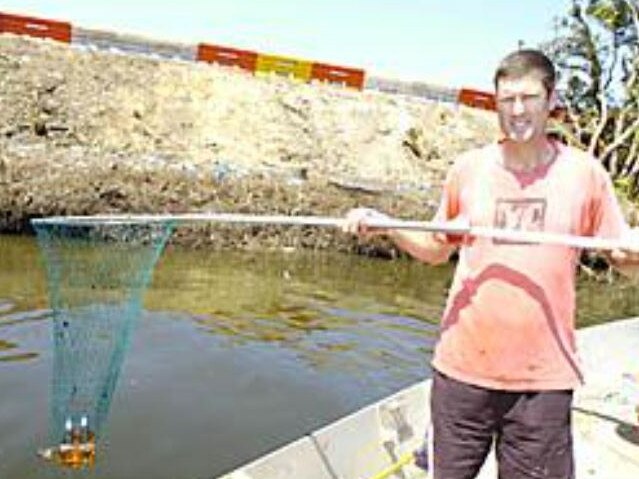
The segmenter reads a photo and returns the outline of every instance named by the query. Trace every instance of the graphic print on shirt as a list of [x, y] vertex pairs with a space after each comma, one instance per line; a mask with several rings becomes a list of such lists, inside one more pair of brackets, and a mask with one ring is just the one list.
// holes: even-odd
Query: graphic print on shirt
[[[499, 198], [496, 202], [493, 226], [500, 229], [505, 229], [521, 231], [536, 232], [544, 231], [547, 202], [545, 198], [508, 199], [504, 198]], [[526, 242], [503, 240], [504, 239], [494, 239], [492, 243], [499, 244], [530, 244]]]

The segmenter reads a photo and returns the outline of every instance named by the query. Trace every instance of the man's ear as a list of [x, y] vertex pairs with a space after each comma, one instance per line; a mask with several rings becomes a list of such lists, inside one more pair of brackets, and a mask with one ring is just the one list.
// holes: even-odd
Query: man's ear
[[549, 111], [553, 111], [558, 105], [558, 96], [557, 91], [553, 89], [550, 93], [549, 96]]

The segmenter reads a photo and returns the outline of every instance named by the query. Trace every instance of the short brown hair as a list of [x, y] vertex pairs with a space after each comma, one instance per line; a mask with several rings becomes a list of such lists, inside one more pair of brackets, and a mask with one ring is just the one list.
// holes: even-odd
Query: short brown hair
[[494, 82], [495, 90], [497, 90], [498, 83], [501, 79], [506, 78], [518, 79], [533, 72], [538, 73], [543, 84], [546, 90], [549, 95], [554, 90], [556, 81], [556, 71], [553, 63], [542, 51], [534, 49], [522, 49], [511, 53], [504, 58], [500, 63], [494, 75]]

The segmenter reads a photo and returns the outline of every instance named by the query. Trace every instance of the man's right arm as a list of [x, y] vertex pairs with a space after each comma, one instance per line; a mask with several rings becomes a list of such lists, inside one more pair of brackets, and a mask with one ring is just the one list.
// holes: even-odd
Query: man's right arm
[[350, 211], [346, 216], [343, 227], [344, 231], [366, 238], [377, 236], [385, 236], [389, 238], [401, 249], [420, 261], [431, 264], [440, 264], [446, 262], [456, 247], [455, 243], [448, 240], [448, 236], [441, 233], [416, 230], [392, 229], [373, 227], [369, 226], [368, 221], [389, 219], [389, 217], [375, 210], [367, 208], [357, 208]]
[[[367, 220], [382, 219], [389, 219], [386, 215], [374, 210], [366, 208], [356, 208], [347, 213], [344, 231], [366, 237], [385, 235], [391, 239], [398, 247], [420, 261], [431, 264], [440, 264], [446, 262], [461, 241], [461, 237], [437, 232], [430, 232], [415, 230], [370, 228], [367, 224]], [[459, 226], [469, 227], [468, 222], [461, 217], [462, 212], [460, 206], [460, 173], [462, 166], [467, 162], [460, 157], [455, 161], [453, 166], [447, 174], [439, 207], [435, 215], [436, 221], [455, 223]]]
[[445, 234], [429, 232], [409, 230], [388, 230], [387, 236], [401, 249], [420, 261], [430, 264], [435, 265], [441, 264], [447, 262], [456, 247], [453, 243], [448, 241]]

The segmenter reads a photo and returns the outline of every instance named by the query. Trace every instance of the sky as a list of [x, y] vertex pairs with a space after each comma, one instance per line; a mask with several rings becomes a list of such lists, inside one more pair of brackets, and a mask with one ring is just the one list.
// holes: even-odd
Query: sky
[[363, 68], [370, 74], [424, 82], [442, 86], [490, 89], [493, 71], [500, 59], [523, 42], [524, 46], [533, 47], [553, 38], [555, 18], [567, 12], [571, 0], [224, 0], [184, 0], [177, 2], [158, 0], [112, 0], [108, 1], [48, 0], [1, 0], [0, 11], [68, 21], [80, 27], [101, 29], [143, 35], [158, 39], [186, 43], [209, 43], [333, 64]]

